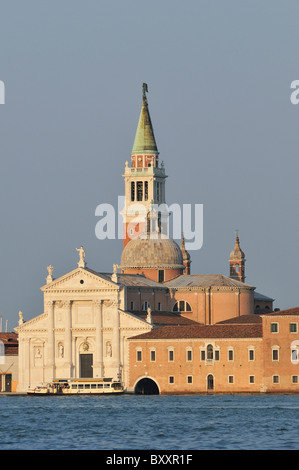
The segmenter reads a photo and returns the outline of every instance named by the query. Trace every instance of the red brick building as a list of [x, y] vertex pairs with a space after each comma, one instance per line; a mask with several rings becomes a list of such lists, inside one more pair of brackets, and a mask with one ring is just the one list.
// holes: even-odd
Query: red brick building
[[262, 392], [285, 393], [299, 392], [299, 367], [297, 357], [299, 346], [298, 324], [299, 320], [299, 307], [283, 311], [260, 315], [245, 315], [211, 325], [166, 326], [129, 339], [130, 370], [129, 375], [129, 390], [138, 393], [208, 393], [258, 393]]
[[0, 333], [0, 392], [12, 392], [16, 391], [17, 384], [18, 380], [18, 335], [15, 333], [11, 333], [8, 332], [4, 333]]

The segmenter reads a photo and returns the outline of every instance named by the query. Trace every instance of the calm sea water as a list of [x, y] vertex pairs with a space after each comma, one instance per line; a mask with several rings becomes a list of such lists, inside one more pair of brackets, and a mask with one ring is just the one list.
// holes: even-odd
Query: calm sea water
[[290, 450], [299, 449], [298, 435], [299, 421], [299, 396], [235, 396], [231, 395], [193, 396], [145, 396], [123, 395], [124, 396], [89, 397], [85, 396], [71, 397], [54, 397], [0, 396], [0, 434], [1, 450], [127, 450], [239, 450]]

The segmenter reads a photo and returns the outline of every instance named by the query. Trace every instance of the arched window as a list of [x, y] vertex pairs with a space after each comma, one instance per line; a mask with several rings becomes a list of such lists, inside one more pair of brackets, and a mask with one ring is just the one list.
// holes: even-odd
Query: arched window
[[213, 347], [210, 343], [207, 347], [207, 359], [209, 360], [213, 360]]
[[192, 310], [190, 304], [186, 301], [178, 301], [174, 304], [173, 308], [173, 312], [191, 312]]
[[212, 374], [209, 374], [207, 377], [207, 390], [214, 390], [214, 378]]

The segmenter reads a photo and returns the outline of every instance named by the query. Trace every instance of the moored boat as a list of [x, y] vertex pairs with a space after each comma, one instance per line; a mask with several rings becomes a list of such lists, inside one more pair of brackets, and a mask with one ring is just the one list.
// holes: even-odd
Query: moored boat
[[87, 395], [120, 394], [124, 393], [124, 388], [120, 381], [114, 381], [110, 378], [96, 379], [83, 379], [79, 378], [77, 379], [54, 379], [53, 381], [46, 384], [41, 384], [33, 388], [29, 388], [27, 391], [27, 395], [36, 396], [51, 396], [56, 395], [60, 396], [65, 395]]

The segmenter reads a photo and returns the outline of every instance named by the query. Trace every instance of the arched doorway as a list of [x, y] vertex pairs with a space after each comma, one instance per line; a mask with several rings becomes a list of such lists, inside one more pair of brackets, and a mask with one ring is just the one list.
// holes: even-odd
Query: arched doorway
[[207, 377], [207, 390], [210, 391], [214, 390], [214, 378], [212, 374], [209, 374]]
[[155, 381], [149, 378], [142, 378], [144, 379], [139, 380], [136, 385], [134, 391], [134, 393], [140, 395], [140, 394], [145, 395], [159, 395], [159, 390], [157, 385]]

